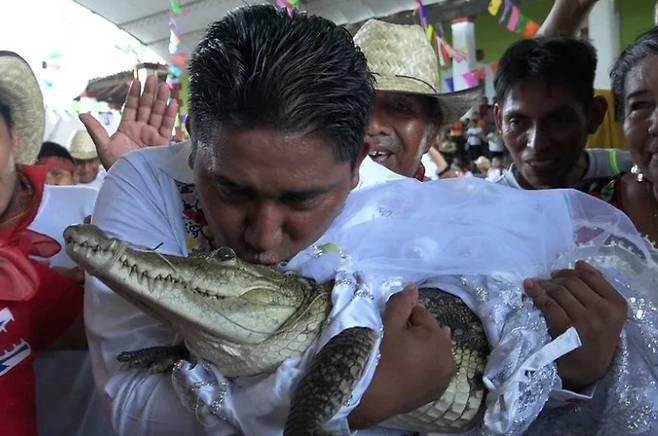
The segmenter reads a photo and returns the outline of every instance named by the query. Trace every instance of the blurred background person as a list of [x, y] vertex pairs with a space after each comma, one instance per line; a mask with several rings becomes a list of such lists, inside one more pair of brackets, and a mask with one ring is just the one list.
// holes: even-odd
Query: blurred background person
[[47, 141], [43, 143], [37, 157], [36, 164], [46, 166], [48, 170], [45, 183], [51, 185], [73, 185], [77, 183], [75, 175], [76, 170], [74, 162], [68, 150], [62, 146], [56, 143]]

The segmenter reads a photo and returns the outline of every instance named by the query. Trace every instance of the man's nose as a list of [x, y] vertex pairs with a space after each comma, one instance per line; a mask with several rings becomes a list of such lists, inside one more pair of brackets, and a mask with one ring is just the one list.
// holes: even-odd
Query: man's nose
[[368, 136], [390, 136], [391, 129], [385, 109], [379, 104], [375, 104], [371, 115], [369, 119], [367, 133]]
[[528, 131], [527, 146], [528, 148], [532, 148], [536, 153], [541, 153], [547, 150], [550, 146], [550, 133], [544, 129], [539, 125], [535, 125]]
[[283, 233], [282, 229], [283, 223], [283, 216], [279, 206], [275, 202], [269, 201], [264, 201], [254, 206], [248, 218], [247, 226], [245, 234], [245, 241], [251, 249], [258, 253], [263, 253], [274, 250], [278, 247], [282, 240]]

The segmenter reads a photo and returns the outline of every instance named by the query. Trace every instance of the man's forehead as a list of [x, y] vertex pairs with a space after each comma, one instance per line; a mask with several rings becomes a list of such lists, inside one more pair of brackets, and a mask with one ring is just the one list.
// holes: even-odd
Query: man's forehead
[[574, 110], [580, 107], [581, 104], [573, 93], [566, 85], [556, 84], [551, 84], [538, 80], [531, 80], [520, 82], [509, 90], [500, 104], [502, 109], [505, 114], [517, 112], [523, 112], [528, 111], [544, 113], [564, 110]]

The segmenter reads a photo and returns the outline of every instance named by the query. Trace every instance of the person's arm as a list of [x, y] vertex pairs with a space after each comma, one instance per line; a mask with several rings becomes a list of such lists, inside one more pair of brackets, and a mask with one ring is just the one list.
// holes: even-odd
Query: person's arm
[[104, 127], [89, 113], [80, 114], [79, 118], [86, 128], [94, 142], [103, 167], [107, 170], [122, 156], [131, 151], [148, 146], [166, 145], [170, 142], [178, 108], [178, 104], [175, 99], [168, 103], [170, 92], [166, 83], [157, 84], [155, 76], [149, 76], [146, 80], [144, 90], [140, 97], [140, 80], [134, 80], [130, 86], [117, 131], [110, 137]]
[[376, 370], [372, 381], [355, 410], [349, 415], [348, 420], [351, 429], [356, 430], [371, 427], [395, 415], [411, 411], [440, 397], [457, 371], [451, 349], [450, 328], [439, 325], [432, 315], [425, 308], [418, 304], [418, 288], [412, 285], [389, 299], [384, 316], [384, 334], [381, 346], [381, 360]]
[[[87, 276], [84, 312], [92, 367], [97, 388], [108, 412], [113, 430], [117, 435], [163, 435], [204, 434], [204, 429], [192, 413], [183, 407], [173, 386], [171, 374], [148, 374], [142, 371], [122, 369], [116, 359], [121, 352], [159, 345], [170, 345], [178, 342], [176, 334], [170, 327], [151, 317], [112, 291], [97, 279]], [[108, 175], [100, 191], [92, 221], [110, 236], [123, 239], [139, 245], [154, 246], [160, 244], [159, 252], [181, 255], [181, 245], [175, 237], [176, 210], [167, 210], [166, 192], [169, 188], [174, 189], [158, 182], [156, 176], [145, 167], [135, 166], [134, 159], [120, 160]]]
[[527, 294], [532, 298], [545, 317], [552, 337], [556, 337], [574, 325], [582, 341], [582, 346], [558, 360], [558, 372], [565, 388], [577, 392], [594, 384], [605, 375], [614, 356], [621, 331], [625, 322], [627, 311], [627, 302], [603, 276], [600, 272], [583, 261], [576, 263], [575, 269], [553, 272], [551, 280], [527, 280], [525, 284]]
[[556, 0], [547, 17], [537, 33], [537, 36], [575, 36], [584, 20], [598, 0]]

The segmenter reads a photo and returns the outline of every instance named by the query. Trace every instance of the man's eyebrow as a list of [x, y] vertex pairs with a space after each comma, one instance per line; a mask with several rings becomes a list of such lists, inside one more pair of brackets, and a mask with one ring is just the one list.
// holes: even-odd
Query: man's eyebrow
[[[332, 184], [331, 186], [319, 187], [296, 191], [284, 191], [278, 198], [279, 201], [302, 201], [316, 197], [331, 191], [334, 187]], [[253, 196], [253, 197], [260, 196], [252, 187], [233, 181], [221, 175], [215, 174], [213, 177], [217, 183], [227, 188], [238, 191], [244, 195]]]
[[216, 182], [221, 185], [227, 188], [242, 192], [246, 194], [254, 194], [256, 190], [246, 185], [242, 185], [223, 176], [218, 174], [213, 175], [213, 177]]
[[625, 99], [627, 101], [635, 97], [645, 96], [645, 95], [649, 94], [649, 91], [645, 89], [641, 89], [636, 91], [635, 91], [628, 94]]
[[294, 191], [286, 191], [278, 198], [282, 201], [302, 201], [314, 198], [324, 194], [330, 191], [334, 187], [330, 186], [331, 187], [322, 187], [314, 188], [306, 190]]

